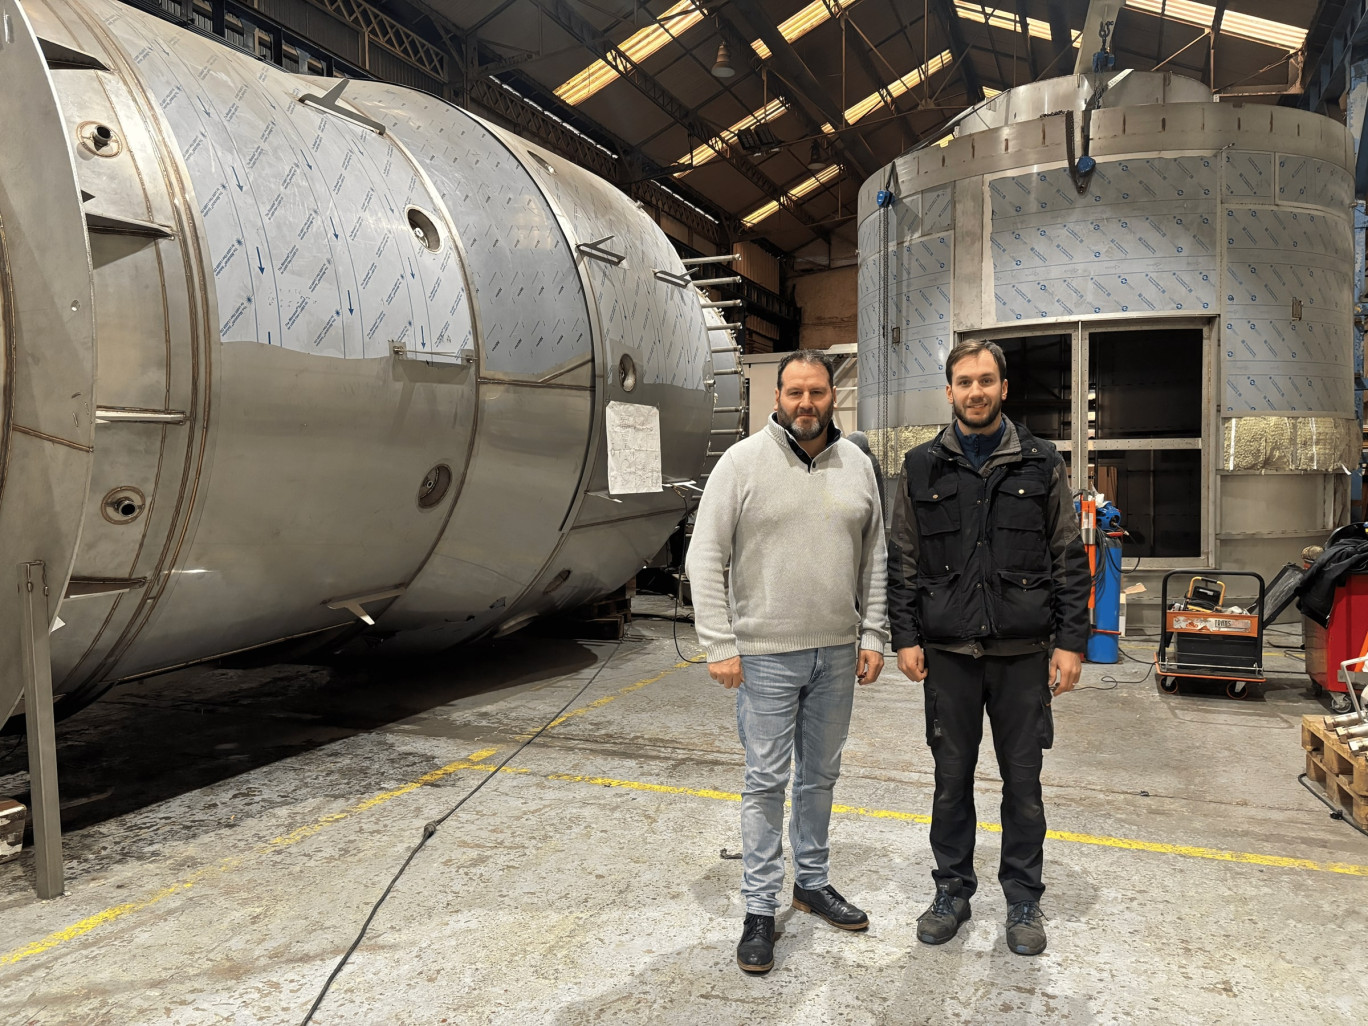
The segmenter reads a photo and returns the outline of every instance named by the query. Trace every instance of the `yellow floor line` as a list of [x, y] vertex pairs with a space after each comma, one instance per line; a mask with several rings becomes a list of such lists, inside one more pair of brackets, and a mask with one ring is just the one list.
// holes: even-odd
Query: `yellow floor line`
[[[189, 889], [207, 877], [236, 869], [245, 861], [245, 857], [235, 857], [196, 872], [140, 901], [121, 904], [96, 913], [46, 937], [0, 956], [0, 965], [12, 964], [41, 953], [133, 913], [149, 907], [173, 895]], [[340, 812], [329, 814], [257, 848], [252, 854], [260, 856], [297, 843], [330, 826], [462, 770], [479, 766], [487, 759], [496, 752], [498, 748], [487, 748], [428, 773], [397, 788], [376, 794]]]
[[[12, 964], [44, 952], [138, 911], [148, 908], [173, 895], [189, 889], [207, 877], [234, 869], [244, 861], [244, 857], [235, 857], [196, 872], [140, 901], [125, 903], [105, 909], [27, 945], [0, 955], [0, 965]], [[328, 827], [465, 769], [480, 769], [487, 772], [495, 767], [484, 763], [499, 750], [496, 746], [482, 750], [423, 775], [394, 789], [378, 793], [341, 811], [325, 815], [308, 824], [275, 838], [251, 854], [262, 855], [288, 847], [316, 834]], [[548, 729], [645, 687], [678, 670], [694, 664], [683, 660], [662, 672], [634, 683], [558, 718], [549, 725]]]
[[[1368, 877], [1368, 866], [1345, 863], [1325, 863], [1312, 860], [1051, 830], [1046, 837], [1057, 841], [1236, 863]], [[498, 767], [488, 761], [499, 749], [492, 746], [432, 771], [398, 787], [375, 794], [339, 812], [331, 813], [259, 846], [252, 854], [263, 855], [296, 844], [328, 827], [466, 769], [488, 773]], [[48, 936], [0, 956], [0, 965], [10, 965], [44, 952], [195, 886], [207, 877], [236, 869], [247, 859], [235, 857], [199, 871], [139, 901], [122, 904], [100, 911]], [[546, 780], [738, 802], [741, 794], [706, 788], [690, 788], [590, 775], [554, 773], [543, 776]], [[930, 815], [836, 804], [832, 811], [837, 814], [929, 825]], [[658, 674], [628, 686], [552, 721], [554, 727], [655, 682], [690, 663], [681, 662]], [[519, 767], [502, 767], [502, 772], [526, 776], [532, 771]], [[978, 822], [979, 830], [1001, 833], [999, 824]]]
[[[1046, 838], [1057, 841], [1236, 863], [1368, 877], [1368, 865], [1317, 861], [1292, 857], [1181, 845], [1049, 829]], [[741, 794], [713, 789], [680, 787], [597, 776], [554, 773], [544, 776], [549, 781], [571, 782], [646, 792], [681, 795], [736, 802], [741, 800]], [[931, 822], [931, 815], [840, 804], [833, 804], [832, 813], [866, 818], [891, 820], [925, 825]], [[978, 821], [977, 828], [984, 832], [1001, 833], [1001, 824]], [[508, 767], [505, 772], [527, 774], [526, 769]]]
[[[570, 711], [552, 721], [545, 729], [553, 729], [574, 718], [582, 716], [609, 704], [624, 696], [650, 685], [679, 670], [695, 664], [688, 661], [682, 661], [653, 676], [623, 687], [614, 694], [604, 696], [576, 709]], [[519, 740], [524, 740], [531, 735], [520, 735]]]

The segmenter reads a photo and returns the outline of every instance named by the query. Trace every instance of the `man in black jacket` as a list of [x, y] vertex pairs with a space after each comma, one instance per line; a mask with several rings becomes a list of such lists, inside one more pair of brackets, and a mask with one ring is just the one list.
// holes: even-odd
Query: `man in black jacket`
[[1002, 415], [1007, 389], [1005, 358], [995, 343], [966, 341], [954, 346], [945, 364], [953, 421], [935, 439], [908, 452], [894, 506], [888, 573], [889, 613], [899, 669], [912, 681], [925, 681], [926, 736], [935, 760], [935, 792], [930, 839], [935, 858], [936, 897], [918, 922], [918, 938], [929, 945], [947, 942], [970, 915], [970, 899], [978, 886], [973, 864], [976, 821], [973, 786], [986, 706], [1003, 783], [1000, 881], [1008, 903], [1007, 944], [1016, 954], [1035, 955], [1047, 946], [1040, 907], [1045, 823], [1040, 778], [1043, 751], [1053, 744], [1052, 698], [1076, 685], [1089, 629], [1088, 600], [1091, 578], [1063, 460], [1054, 447]]

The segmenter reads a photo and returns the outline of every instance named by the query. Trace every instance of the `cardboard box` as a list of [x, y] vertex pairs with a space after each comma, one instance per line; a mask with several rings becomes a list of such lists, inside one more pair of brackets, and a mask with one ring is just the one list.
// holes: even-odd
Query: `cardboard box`
[[8, 799], [0, 799], [0, 864], [18, 858], [22, 848], [22, 842], [27, 820], [27, 808], [16, 801]]

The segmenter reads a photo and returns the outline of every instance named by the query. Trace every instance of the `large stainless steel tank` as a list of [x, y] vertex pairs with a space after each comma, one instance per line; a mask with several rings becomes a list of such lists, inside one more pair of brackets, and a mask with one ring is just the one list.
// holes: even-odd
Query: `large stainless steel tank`
[[16, 569], [22, 561], [44, 561], [57, 625], [51, 636], [56, 691], [74, 696], [109, 681], [369, 620], [394, 649], [430, 652], [612, 591], [658, 550], [683, 512], [671, 483], [699, 476], [714, 428], [713, 348], [699, 294], [662, 232], [624, 194], [564, 159], [428, 95], [377, 83], [300, 78], [117, 3], [0, 0], [0, 307], [0, 579], [0, 720], [12, 710], [20, 689]]
[[[1034, 387], [1039, 410], [1048, 410], [1048, 388], [1067, 414], [1054, 438], [1071, 458], [1075, 487], [1086, 484], [1088, 464], [1103, 456], [1155, 453], [1146, 480], [1162, 486], [1165, 465], [1180, 467], [1193, 488], [1173, 502], [1190, 522], [1167, 525], [1186, 539], [1167, 555], [1145, 559], [1140, 571], [1202, 565], [1271, 572], [1346, 518], [1349, 471], [1359, 462], [1352, 347], [1352, 148], [1347, 131], [1326, 117], [1285, 107], [1215, 102], [1202, 84], [1168, 74], [1123, 72], [1055, 79], [1007, 91], [962, 119], [948, 143], [907, 152], [865, 183], [860, 194], [860, 417], [896, 475], [904, 450], [929, 437], [949, 420], [943, 363], [953, 341], [970, 336], [1011, 341], [1018, 359], [1006, 410]], [[1153, 366], [1177, 354], [1187, 369], [1170, 371], [1167, 392]], [[1127, 393], [1122, 363], [1152, 389]], [[1107, 423], [1117, 409], [1149, 431]], [[1190, 397], [1191, 417], [1169, 410], [1181, 394]], [[1033, 380], [1043, 351], [1054, 380]]]

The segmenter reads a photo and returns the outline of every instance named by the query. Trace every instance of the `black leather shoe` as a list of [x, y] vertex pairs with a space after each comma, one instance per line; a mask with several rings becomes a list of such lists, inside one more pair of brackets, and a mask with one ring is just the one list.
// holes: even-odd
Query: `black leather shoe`
[[919, 917], [917, 933], [919, 942], [933, 945], [945, 943], [955, 936], [961, 924], [971, 918], [970, 899], [954, 895], [945, 887], [938, 887], [935, 897], [930, 907]]
[[737, 961], [740, 968], [747, 973], [765, 973], [773, 968], [774, 960], [773, 956], [775, 932], [775, 917], [748, 913], [745, 918], [742, 936], [737, 948]]
[[810, 912], [822, 918], [832, 925], [841, 929], [855, 931], [867, 929], [869, 922], [866, 913], [845, 899], [830, 885], [814, 890], [808, 890], [795, 885], [793, 889], [792, 906], [800, 910]]
[[1022, 901], [1010, 906], [1006, 921], [1007, 928], [1006, 935], [1007, 946], [1016, 954], [1025, 955], [1038, 955], [1046, 949], [1047, 939], [1043, 924], [1044, 917], [1036, 901]]

